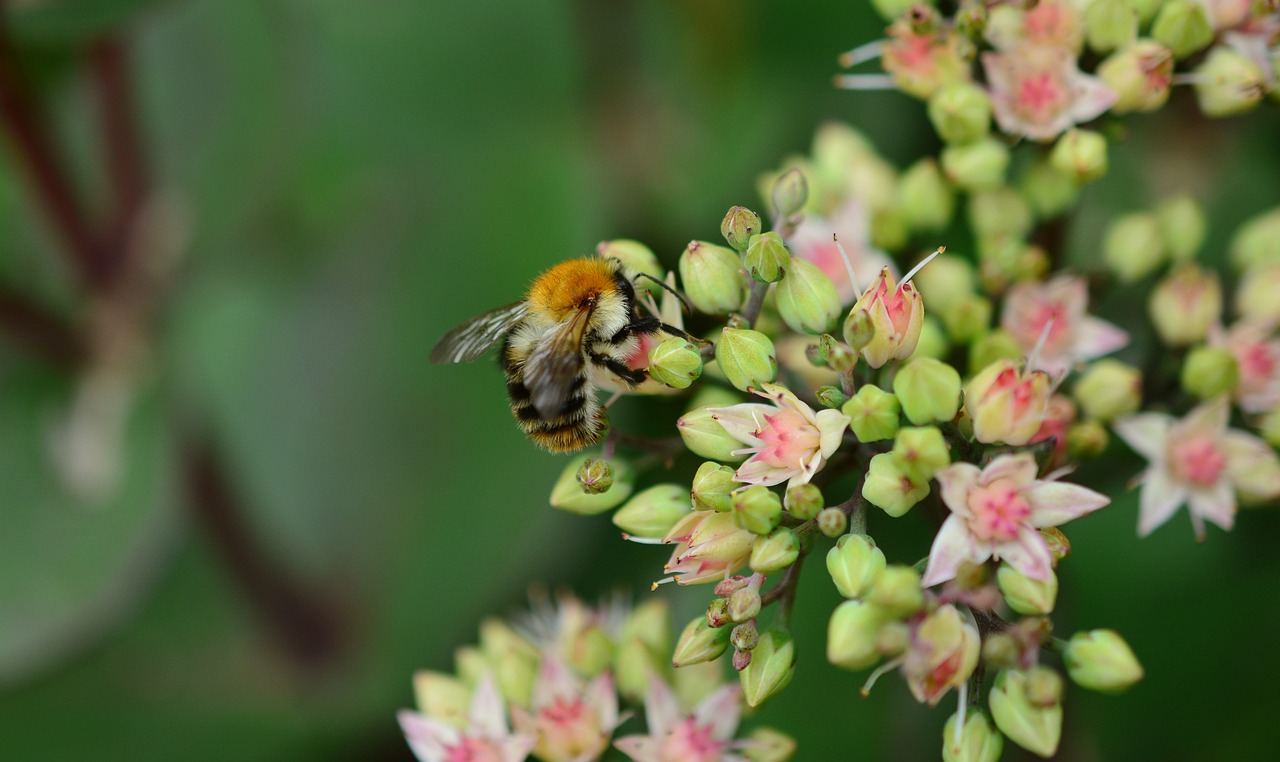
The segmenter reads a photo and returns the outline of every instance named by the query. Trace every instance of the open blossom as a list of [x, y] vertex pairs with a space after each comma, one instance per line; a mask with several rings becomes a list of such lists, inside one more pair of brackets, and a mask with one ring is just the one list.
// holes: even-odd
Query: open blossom
[[853, 310], [866, 310], [875, 329], [873, 339], [860, 351], [870, 367], [879, 368], [892, 359], [907, 359], [915, 350], [923, 327], [924, 307], [919, 291], [906, 279], [901, 283], [896, 282], [890, 271], [886, 266], [853, 305]]
[[1138, 535], [1145, 536], [1169, 519], [1181, 504], [1187, 503], [1197, 539], [1203, 539], [1205, 520], [1227, 530], [1232, 528], [1237, 507], [1237, 493], [1249, 498], [1268, 499], [1280, 496], [1280, 461], [1268, 445], [1260, 439], [1244, 432], [1227, 428], [1230, 408], [1225, 397], [1219, 397], [1197, 407], [1181, 420], [1159, 413], [1142, 413], [1119, 419], [1113, 424], [1115, 432], [1133, 449], [1148, 459], [1150, 466], [1139, 476], [1142, 487], [1139, 504]]
[[926, 587], [953, 579], [961, 562], [981, 563], [993, 558], [1003, 560], [1025, 576], [1042, 581], [1048, 579], [1052, 561], [1050, 551], [1038, 529], [1056, 526], [1107, 505], [1110, 498], [1080, 486], [1056, 481], [1036, 479], [1038, 467], [1031, 453], [998, 456], [982, 469], [970, 463], [955, 463], [937, 473], [942, 499], [951, 512], [934, 540], [923, 582]]
[[1241, 409], [1247, 413], [1264, 413], [1280, 405], [1280, 339], [1274, 338], [1273, 327], [1270, 322], [1241, 320], [1225, 332], [1215, 331], [1210, 343], [1227, 348], [1236, 360], [1239, 370], [1239, 383], [1235, 391], [1235, 397]]
[[757, 393], [774, 404], [744, 403], [724, 408], [711, 408], [711, 415], [731, 436], [749, 446], [741, 450], [733, 451], [735, 455], [750, 453], [751, 457], [737, 469], [734, 479], [747, 484], [774, 485], [788, 480], [788, 488], [808, 482], [838, 447], [850, 419], [838, 410], [828, 409], [816, 412], [781, 385], [765, 383]]
[[978, 441], [986, 443], [1001, 442], [1014, 446], [1027, 444], [1040, 430], [1045, 421], [1051, 392], [1049, 378], [1045, 372], [1020, 367], [1011, 360], [1004, 359], [994, 362], [974, 376], [965, 389], [965, 408], [973, 422], [974, 436]]
[[734, 515], [728, 512], [694, 511], [677, 523], [663, 539], [663, 544], [677, 544], [664, 570], [672, 576], [665, 580], [684, 585], [721, 580], [745, 566], [750, 557], [756, 535], [738, 525]]
[[864, 278], [892, 265], [887, 256], [871, 244], [867, 209], [855, 198], [848, 198], [829, 217], [807, 214], [788, 243], [792, 252], [815, 264], [835, 284], [841, 304], [850, 304], [861, 293], [850, 278], [836, 242], [836, 237], [849, 257], [855, 275]]
[[476, 684], [465, 728], [459, 728], [438, 719], [407, 710], [399, 712], [398, 720], [415, 757], [422, 762], [519, 762], [525, 759], [534, 746], [536, 738], [530, 733], [511, 733], [501, 696], [491, 676], [486, 675]]
[[889, 38], [885, 41], [882, 54], [882, 66], [893, 78], [896, 85], [905, 92], [919, 98], [927, 98], [942, 85], [969, 79], [968, 67], [960, 52], [958, 35], [953, 31], [944, 29], [917, 33], [906, 22], [897, 22], [889, 30]]
[[949, 603], [941, 606], [920, 620], [913, 629], [909, 647], [903, 656], [902, 675], [917, 701], [935, 707], [948, 690], [963, 686], [977, 666], [981, 640], [977, 628], [965, 620], [955, 606]]
[[1001, 129], [1006, 133], [1039, 141], [1051, 141], [1074, 125], [1095, 119], [1116, 103], [1117, 94], [1100, 79], [1080, 72], [1074, 52], [1065, 47], [1036, 45], [1028, 42], [1004, 51], [983, 54], [982, 61], [987, 76], [994, 116]]
[[723, 686], [704, 699], [690, 714], [681, 712], [676, 696], [664, 680], [651, 674], [650, 687], [645, 699], [645, 714], [648, 731], [647, 735], [630, 735], [617, 740], [614, 745], [636, 762], [746, 762], [746, 758], [735, 752], [733, 739], [741, 714], [741, 687], [736, 683]]
[[1026, 282], [1015, 285], [1006, 296], [1001, 326], [1012, 335], [1025, 353], [1031, 354], [1051, 321], [1045, 341], [1037, 357], [1033, 358], [1034, 369], [1044, 370], [1055, 378], [1065, 374], [1074, 363], [1108, 354], [1128, 344], [1128, 335], [1115, 325], [1087, 314], [1088, 296], [1087, 286], [1083, 278], [1067, 275], [1059, 275], [1043, 283]]
[[[590, 762], [597, 759], [607, 747], [613, 732], [620, 722], [617, 704], [617, 696], [611, 676], [605, 672], [586, 685], [555, 656], [547, 654], [542, 660], [533, 692], [533, 705], [531, 711], [518, 706], [513, 707], [513, 720], [518, 731], [537, 740], [532, 753], [545, 762]], [[462, 762], [467, 757], [459, 757], [448, 762]]]

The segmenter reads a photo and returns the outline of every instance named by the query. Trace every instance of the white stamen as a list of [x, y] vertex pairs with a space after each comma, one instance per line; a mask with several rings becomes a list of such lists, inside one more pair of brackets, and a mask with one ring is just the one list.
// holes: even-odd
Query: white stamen
[[856, 90], [891, 90], [896, 89], [896, 85], [891, 75], [867, 74], [858, 75], [837, 75], [833, 80], [836, 87], [843, 89]]
[[1037, 369], [1041, 354], [1047, 343], [1057, 316], [1053, 314], [1045, 323], [1035, 345], [1032, 351], [1028, 356], [1026, 366], [1028, 370], [1033, 370]]
[[855, 293], [861, 293], [861, 289], [849, 256], [839, 240], [837, 235], [833, 233], [832, 238], [835, 243], [844, 263]]
[[965, 723], [967, 711], [967, 698], [968, 692], [967, 685], [960, 685], [957, 690], [959, 696], [958, 700], [957, 719], [953, 733], [953, 745], [954, 749], [959, 750], [961, 744], [963, 727]]
[[936, 257], [947, 250], [945, 246], [940, 246], [932, 253], [920, 262], [915, 265], [904, 277], [900, 283], [899, 288], [908, 283], [914, 275], [918, 273], [921, 269]]
[[883, 664], [870, 675], [860, 691], [860, 695], [865, 698], [869, 695], [870, 691], [881, 676], [901, 665], [903, 661], [903, 657], [899, 657]]
[[884, 46], [884, 40], [877, 40], [859, 46], [842, 54], [839, 58], [839, 62], [842, 68], [851, 68], [865, 62], [881, 57]]
[[673, 576], [661, 579], [656, 581], [651, 584], [651, 591], [656, 590], [662, 585], [674, 582], [678, 582], [678, 577], [674, 575]]
[[648, 538], [640, 537], [627, 533], [622, 533], [622, 539], [640, 544], [657, 545], [667, 544], [660, 538]]

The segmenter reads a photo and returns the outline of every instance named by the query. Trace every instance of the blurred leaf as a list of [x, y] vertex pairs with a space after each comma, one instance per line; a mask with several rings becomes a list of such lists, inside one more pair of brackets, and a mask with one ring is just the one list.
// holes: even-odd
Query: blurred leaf
[[159, 0], [12, 0], [5, 11], [6, 21], [19, 40], [50, 44], [75, 44], [89, 39], [123, 23], [137, 12], [156, 4]]

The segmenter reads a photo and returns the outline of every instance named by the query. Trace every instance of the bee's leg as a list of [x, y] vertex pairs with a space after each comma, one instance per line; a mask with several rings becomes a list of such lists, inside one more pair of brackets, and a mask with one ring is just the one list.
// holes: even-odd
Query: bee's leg
[[647, 373], [642, 369], [629, 367], [624, 363], [612, 357], [595, 351], [589, 356], [592, 362], [602, 366], [632, 386], [637, 386], [647, 380]]
[[692, 337], [683, 330], [664, 323], [656, 317], [650, 316], [637, 319], [625, 326], [612, 336], [609, 341], [613, 344], [620, 344], [632, 335], [637, 334], [652, 334], [660, 332], [665, 332], [693, 342]]

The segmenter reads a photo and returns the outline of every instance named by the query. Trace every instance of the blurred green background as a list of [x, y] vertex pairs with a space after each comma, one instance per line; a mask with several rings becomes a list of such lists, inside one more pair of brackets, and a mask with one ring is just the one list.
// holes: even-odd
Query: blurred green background
[[[454, 322], [515, 299], [537, 271], [614, 236], [644, 240], [671, 266], [689, 238], [714, 240], [725, 208], [755, 202], [755, 176], [806, 147], [821, 119], [849, 120], [901, 166], [937, 149], [920, 104], [896, 93], [840, 93], [829, 87], [838, 52], [876, 37], [882, 26], [862, 3], [656, 0], [522, 3], [448, 0], [26, 0], [4, 11], [4, 76], [23, 80], [90, 218], [108, 218], [119, 197], [109, 164], [99, 63], [114, 50], [133, 93], [144, 176], [145, 249], [161, 261], [141, 339], [145, 360], [128, 365], [123, 397], [8, 337], [0, 348], [0, 758], [18, 760], [410, 760], [393, 713], [412, 702], [410, 676], [418, 668], [449, 669], [453, 648], [474, 639], [480, 617], [521, 608], [530, 585], [570, 586], [588, 598], [617, 588], [644, 597], [666, 554], [620, 542], [609, 521], [556, 514], [543, 499], [563, 463], [530, 447], [512, 424], [493, 363], [440, 367], [427, 363], [430, 344]], [[1139, 543], [1133, 494], [1072, 526], [1073, 558], [1062, 570], [1059, 633], [1111, 626], [1130, 639], [1148, 678], [1123, 698], [1069, 691], [1062, 760], [1266, 759], [1273, 745], [1280, 634], [1280, 513], [1257, 510], [1197, 547], [1183, 517]], [[1174, 107], [1131, 122], [1107, 179], [1089, 191], [1068, 239], [1077, 264], [1093, 250], [1104, 218], [1181, 189], [1195, 193], [1210, 211], [1213, 258], [1240, 219], [1280, 202], [1280, 126], [1274, 108], [1234, 123], [1210, 125]], [[825, 619], [838, 597], [816, 564], [803, 581], [796, 622], [802, 655], [795, 683], [756, 717], [800, 738], [800, 759], [936, 759], [945, 710], [916, 707], [898, 678], [884, 679], [867, 701], [856, 695], [864, 677], [824, 665]], [[0, 284], [11, 335], [34, 325], [9, 296], [19, 293], [76, 327], [101, 325], [102, 304], [87, 295], [10, 139], [0, 175]], [[928, 527], [910, 518], [871, 526], [892, 559], [911, 562], [928, 548]], [[1119, 447], [1080, 477], [1119, 491], [1140, 464]], [[705, 605], [705, 589], [662, 589], [682, 622]], [[89, 444], [79, 471], [55, 445], [68, 430]], [[1133, 324], [1134, 299], [1112, 298], [1102, 311]], [[624, 419], [641, 408], [630, 398], [616, 408]], [[94, 462], [119, 478], [94, 481]]]

